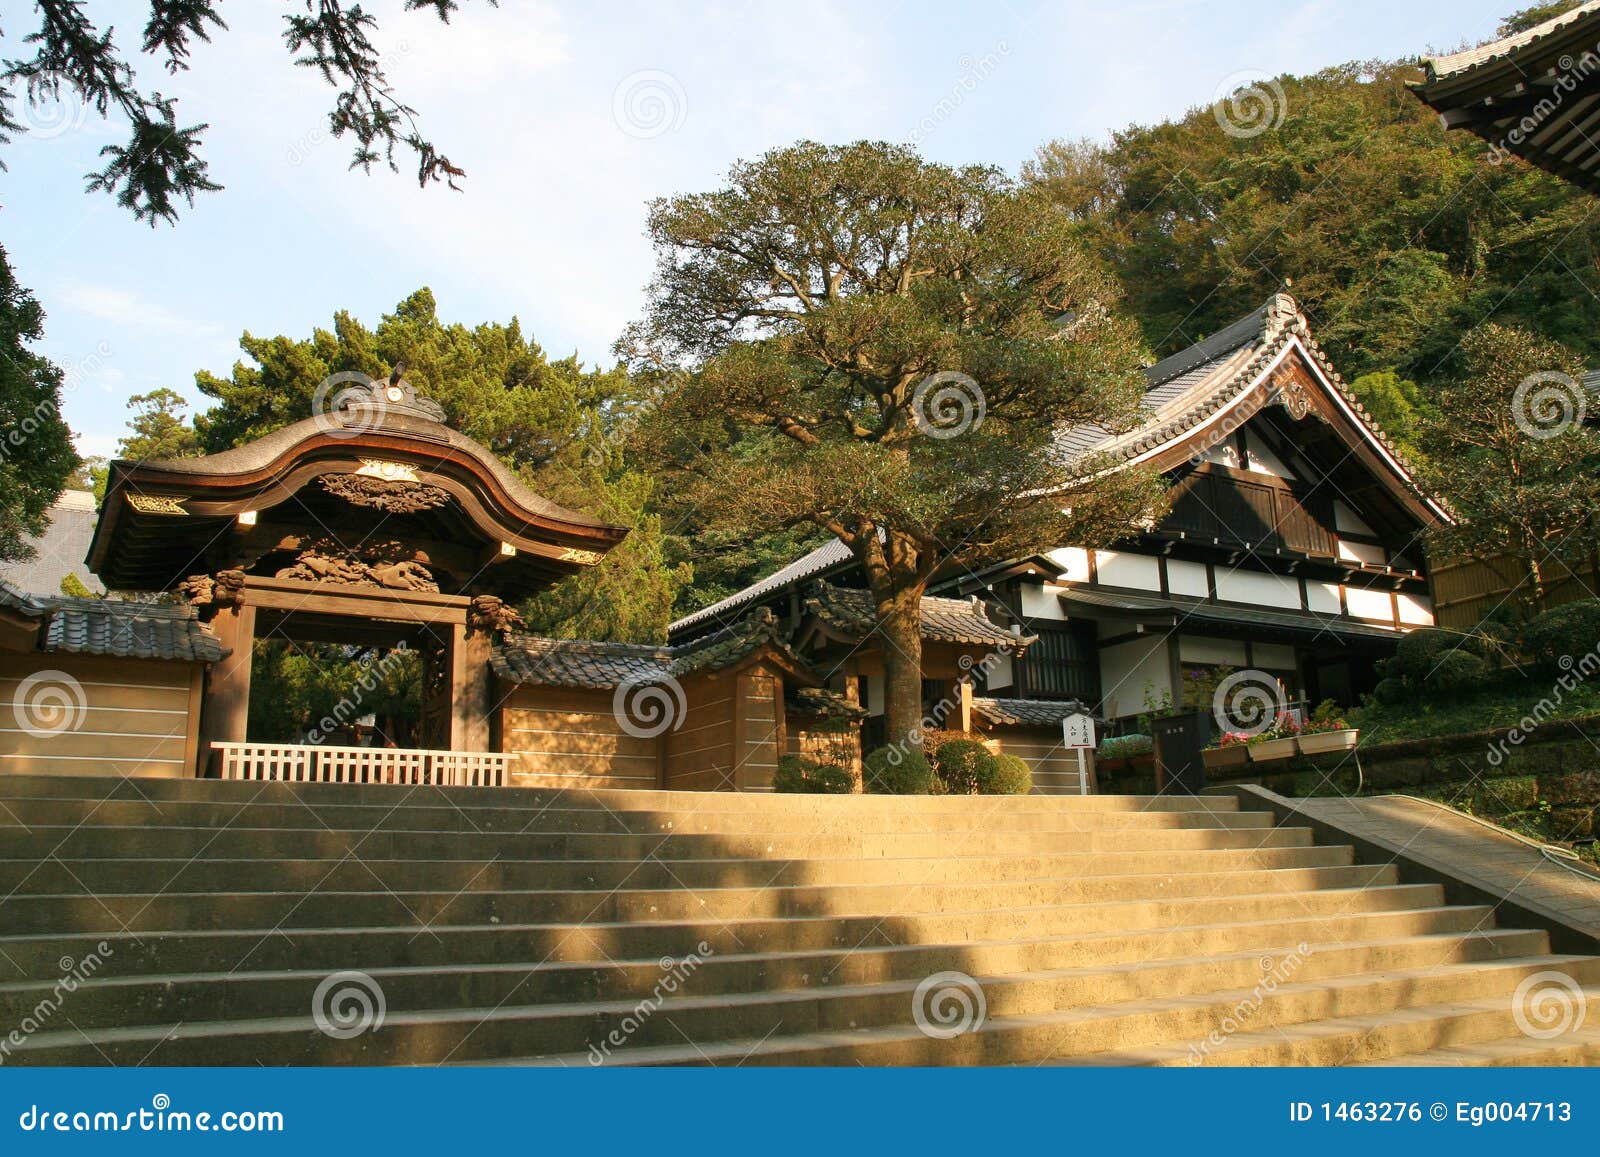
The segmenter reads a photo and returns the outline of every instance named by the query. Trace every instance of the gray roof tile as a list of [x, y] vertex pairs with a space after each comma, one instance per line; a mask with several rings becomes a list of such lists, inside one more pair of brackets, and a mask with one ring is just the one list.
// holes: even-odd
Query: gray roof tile
[[972, 701], [973, 710], [987, 722], [998, 725], [1058, 727], [1066, 717], [1077, 714], [1092, 714], [1087, 706], [1076, 700], [1058, 701], [1000, 698], [992, 697], [975, 697]]
[[194, 608], [180, 605], [138, 603], [112, 599], [56, 599], [47, 601], [49, 618], [43, 650], [117, 657], [208, 662], [217, 662], [226, 654], [219, 640], [197, 619]]

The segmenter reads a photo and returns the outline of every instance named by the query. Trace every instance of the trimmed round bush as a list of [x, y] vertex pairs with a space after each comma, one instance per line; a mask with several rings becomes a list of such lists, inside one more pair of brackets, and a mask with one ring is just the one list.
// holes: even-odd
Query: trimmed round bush
[[921, 753], [885, 746], [870, 753], [864, 759], [864, 785], [866, 791], [876, 794], [907, 795], [924, 795], [933, 793], [936, 778], [931, 764]]
[[1521, 634], [1521, 645], [1525, 654], [1535, 662], [1548, 667], [1557, 667], [1565, 658], [1569, 665], [1600, 645], [1600, 599], [1589, 599], [1565, 604], [1540, 614], [1527, 623]]
[[1026, 795], [1032, 790], [1032, 776], [1031, 769], [1024, 759], [1014, 755], [1002, 754], [994, 758], [995, 773], [988, 785], [980, 785], [980, 791], [986, 794], [1011, 795]]
[[1431, 682], [1430, 675], [1446, 653], [1467, 654], [1481, 658], [1481, 641], [1474, 636], [1430, 628], [1412, 631], [1401, 639], [1392, 658], [1386, 661], [1383, 674], [1420, 685]]
[[854, 778], [849, 770], [841, 766], [795, 756], [785, 756], [779, 759], [773, 782], [775, 792], [795, 794], [850, 794], [854, 787]]
[[1432, 669], [1422, 684], [1430, 690], [1449, 693], [1472, 690], [1482, 687], [1491, 675], [1490, 667], [1484, 659], [1477, 655], [1463, 650], [1444, 652], [1438, 656]]
[[979, 794], [984, 783], [992, 783], [996, 775], [996, 756], [980, 741], [963, 739], [945, 742], [938, 747], [935, 759], [935, 769], [937, 776], [949, 794], [958, 795]]
[[1406, 686], [1400, 679], [1391, 676], [1382, 679], [1374, 687], [1370, 697], [1381, 706], [1397, 706], [1406, 700]]

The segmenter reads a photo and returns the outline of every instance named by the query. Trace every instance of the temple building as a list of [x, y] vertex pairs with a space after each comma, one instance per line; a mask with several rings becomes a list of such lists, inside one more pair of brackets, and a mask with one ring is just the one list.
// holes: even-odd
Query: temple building
[[[1449, 515], [1418, 487], [1399, 455], [1329, 363], [1292, 298], [1280, 293], [1261, 308], [1201, 342], [1148, 368], [1143, 422], [1121, 434], [1090, 426], [1063, 431], [1062, 446], [1070, 456], [1102, 455], [1119, 464], [1152, 464], [1169, 480], [1173, 501], [1169, 515], [1143, 535], [1101, 550], [1066, 544], [1026, 559], [999, 559], [973, 573], [943, 575], [933, 585], [938, 594], [979, 600], [986, 618], [1034, 641], [979, 672], [974, 700], [979, 729], [1029, 717], [1045, 727], [1081, 702], [1111, 720], [1182, 701], [1185, 676], [1225, 667], [1260, 670], [1279, 678], [1286, 702], [1332, 699], [1351, 705], [1377, 681], [1373, 663], [1390, 653], [1404, 631], [1434, 622], [1421, 534]], [[850, 551], [833, 541], [767, 578], [672, 625], [671, 638], [685, 643], [758, 605], [799, 617], [816, 587], [863, 585]], [[863, 680], [868, 733], [883, 713], [882, 690], [868, 658], [846, 672]]]
[[[351, 387], [326, 411], [224, 453], [191, 459], [114, 462], [86, 558], [91, 574], [123, 599], [74, 598], [0, 588], [0, 770], [362, 782], [768, 790], [783, 754], [808, 754], [860, 770], [862, 753], [884, 742], [884, 664], [872, 606], [850, 553], [835, 541], [726, 600], [673, 623], [665, 646], [542, 639], [523, 631], [515, 604], [598, 563], [628, 533], [542, 499], [398, 375]], [[1150, 369], [1145, 421], [1132, 431], [1064, 430], [1064, 451], [1157, 466], [1173, 484], [1172, 513], [1140, 537], [1100, 551], [1067, 544], [1027, 559], [998, 559], [976, 573], [942, 575], [921, 607], [926, 728], [975, 733], [1028, 760], [1039, 792], [1090, 791], [1094, 772], [1060, 745], [1064, 717], [1088, 709], [1114, 719], [1181, 696], [1186, 670], [1227, 665], [1275, 673], [1291, 695], [1351, 701], [1404, 630], [1433, 621], [1418, 534], [1443, 517], [1319, 351], [1293, 301], [1281, 294], [1244, 320]], [[419, 716], [404, 745], [329, 739], [363, 709], [356, 690], [315, 736], [249, 733], [256, 641], [414, 652], [420, 666]]]

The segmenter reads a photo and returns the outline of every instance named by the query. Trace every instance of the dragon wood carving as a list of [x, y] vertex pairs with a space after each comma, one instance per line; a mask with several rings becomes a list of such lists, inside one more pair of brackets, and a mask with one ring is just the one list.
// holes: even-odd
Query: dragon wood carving
[[365, 546], [359, 556], [328, 537], [310, 541], [298, 554], [294, 565], [276, 571], [276, 578], [357, 587], [433, 592], [440, 589], [429, 568], [427, 555], [396, 542], [378, 543]]
[[359, 474], [346, 473], [320, 476], [318, 482], [326, 492], [353, 505], [377, 509], [386, 513], [399, 514], [418, 513], [443, 506], [451, 499], [448, 492], [439, 487], [401, 479], [389, 479]]

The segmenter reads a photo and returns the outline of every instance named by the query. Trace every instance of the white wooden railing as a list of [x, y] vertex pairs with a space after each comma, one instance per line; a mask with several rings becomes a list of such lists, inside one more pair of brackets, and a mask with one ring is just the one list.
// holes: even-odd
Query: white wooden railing
[[331, 746], [321, 745], [214, 742], [211, 747], [220, 755], [220, 778], [232, 780], [491, 787], [505, 786], [507, 764], [514, 756], [502, 753]]

